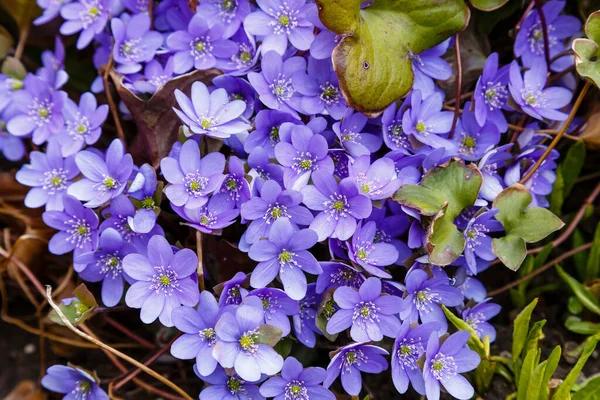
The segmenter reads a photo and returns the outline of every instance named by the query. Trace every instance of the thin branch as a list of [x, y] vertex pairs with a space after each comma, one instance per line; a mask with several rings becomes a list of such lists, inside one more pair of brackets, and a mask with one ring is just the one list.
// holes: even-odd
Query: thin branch
[[119, 115], [117, 106], [114, 100], [110, 91], [109, 80], [109, 76], [112, 69], [114, 65], [114, 60], [112, 50], [111, 50], [109, 61], [105, 67], [103, 77], [103, 81], [104, 89], [106, 94], [109, 107], [114, 120], [118, 138], [122, 140], [124, 145], [126, 146], [126, 142]]
[[449, 138], [452, 138], [454, 134], [458, 120], [459, 114], [461, 96], [462, 76], [462, 66], [460, 50], [460, 37], [458, 33], [455, 36], [455, 45], [456, 61], [457, 71], [456, 86], [455, 107], [452, 125], [449, 135]]
[[[19, 60], [20, 60], [23, 54], [28, 37], [30, 32], [31, 24], [27, 23], [23, 29], [20, 33], [19, 41], [18, 42], [17, 47], [15, 50], [14, 57]], [[30, 14], [33, 7], [29, 7], [29, 10], [25, 13]], [[29, 19], [28, 16], [27, 19]]]
[[196, 230], [196, 241], [197, 251], [198, 263], [197, 272], [200, 290], [201, 292], [205, 290], [204, 274], [203, 265], [203, 241], [202, 232]]
[[105, 321], [110, 325], [132, 339], [141, 344], [141, 345], [150, 349], [154, 349], [156, 346], [145, 339], [136, 334], [121, 324], [110, 317], [106, 314], [102, 314]]
[[567, 119], [562, 127], [558, 133], [552, 141], [546, 150], [534, 165], [525, 175], [520, 181], [519, 183], [523, 184], [527, 182], [533, 175], [542, 164], [566, 132], [573, 120], [577, 111], [582, 103], [584, 97], [591, 85], [590, 81], [586, 81], [586, 83], [583, 88], [575, 102]]
[[535, 5], [534, 2], [535, 0], [530, 2], [527, 8], [521, 17], [519, 21], [515, 26], [516, 30], [520, 30], [520, 28], [522, 24]]
[[193, 400], [185, 391], [169, 380], [131, 357], [109, 346], [97, 339], [77, 328], [69, 321], [60, 308], [56, 305], [52, 299], [52, 288], [48, 285], [46, 288], [46, 297], [49, 303], [59, 316], [62, 321], [68, 328], [81, 337], [90, 342], [95, 344], [104, 350], [132, 364], [146, 373], [172, 389], [187, 400]]
[[592, 247], [593, 243], [594, 242], [590, 242], [562, 254], [553, 260], [549, 262], [537, 269], [519, 279], [516, 280], [500, 288], [488, 293], [488, 297], [493, 297], [521, 284], [538, 275], [555, 265], [564, 260], [580, 252], [588, 249]]
[[6, 262], [11, 261], [19, 267], [19, 268], [27, 277], [34, 285], [39, 292], [43, 295], [44, 293], [43, 287], [39, 281], [35, 276], [31, 270], [22, 262], [12, 254], [9, 253], [4, 249], [0, 247], [0, 255], [6, 258]]
[[541, 24], [543, 33], [544, 48], [544, 52], [546, 64], [548, 69], [550, 68], [550, 62], [551, 64], [550, 56], [549, 35], [548, 31], [548, 27], [545, 15], [540, 0], [534, 0], [536, 9], [537, 9]]

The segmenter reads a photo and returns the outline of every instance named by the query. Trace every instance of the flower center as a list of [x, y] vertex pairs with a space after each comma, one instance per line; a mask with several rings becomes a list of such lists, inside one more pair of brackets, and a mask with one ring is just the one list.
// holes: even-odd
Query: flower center
[[245, 382], [245, 381], [235, 377], [229, 377], [227, 384], [227, 386], [231, 394], [236, 394], [241, 391], [243, 391], [243, 386]]
[[280, 127], [278, 126], [273, 126], [270, 131], [269, 133], [269, 137], [272, 144], [274, 145], [280, 141], [279, 135], [279, 131]]
[[286, 79], [285, 74], [279, 73], [278, 76], [269, 86], [272, 92], [280, 103], [288, 100], [291, 98], [295, 91], [292, 85], [292, 79]]
[[178, 275], [175, 271], [171, 269], [171, 266], [163, 267], [165, 266], [155, 266], [154, 268], [155, 272], [151, 279], [150, 289], [155, 291], [157, 295], [162, 292], [165, 295], [172, 295], [174, 290], [175, 291], [181, 292], [180, 285], [178, 281]]
[[333, 299], [331, 299], [327, 301], [323, 307], [321, 314], [328, 321], [339, 308]]
[[239, 340], [240, 348], [244, 351], [253, 354], [258, 350], [258, 344], [255, 343], [258, 341], [258, 334], [256, 330], [252, 330], [246, 332], [242, 334], [241, 338]]
[[432, 360], [432, 372], [435, 378], [440, 381], [444, 382], [448, 376], [455, 376], [457, 373], [457, 366], [452, 356], [446, 356], [442, 353], [438, 353]]
[[360, 366], [362, 364], [368, 362], [368, 358], [361, 350], [356, 349], [348, 351], [345, 355], [342, 356], [342, 361], [340, 367], [343, 373], [349, 371], [351, 366], [355, 364]]
[[291, 168], [298, 173], [302, 173], [318, 169], [317, 161], [316, 157], [309, 152], [298, 152], [297, 155], [293, 159], [294, 163]]
[[268, 225], [275, 220], [281, 217], [291, 218], [287, 211], [287, 207], [283, 206], [278, 203], [273, 203], [275, 204], [270, 205], [264, 215], [263, 217]]
[[283, 266], [287, 264], [297, 264], [294, 259], [295, 253], [287, 251], [286, 249], [283, 249], [281, 253], [278, 255], [279, 263], [282, 267]]
[[466, 235], [467, 237], [467, 248], [473, 249], [482, 243], [477, 238], [485, 237], [485, 233], [489, 232], [488, 228], [482, 224], [473, 224], [468, 230]]
[[242, 299], [240, 288], [240, 284], [236, 284], [236, 285], [232, 287], [227, 291], [227, 295], [225, 303], [228, 305], [232, 304], [237, 305], [241, 303]]
[[84, 219], [80, 219], [73, 215], [73, 219], [64, 222], [70, 227], [66, 231], [70, 236], [66, 240], [70, 242], [70, 243], [74, 243], [77, 248], [81, 248], [85, 243], [91, 241], [91, 228], [88, 222]]
[[527, 105], [536, 108], [545, 108], [547, 105], [547, 96], [541, 89], [539, 85], [535, 88], [531, 88], [530, 86], [526, 84], [525, 88], [521, 89], [521, 94], [522, 98]]
[[309, 400], [310, 398], [308, 394], [308, 391], [306, 387], [304, 387], [304, 381], [293, 380], [288, 382], [285, 389], [285, 400]]
[[353, 324], [357, 324], [360, 328], [365, 329], [367, 328], [367, 323], [371, 323], [379, 320], [378, 313], [379, 310], [372, 301], [367, 302], [361, 301], [355, 307], [352, 320], [353, 320]]
[[440, 296], [436, 293], [431, 293], [431, 288], [425, 288], [417, 293], [413, 301], [418, 311], [427, 313], [433, 311], [433, 303], [439, 303], [441, 300]]
[[335, 86], [328, 82], [327, 81], [324, 85], [320, 85], [321, 93], [319, 96], [320, 99], [328, 105], [336, 104], [339, 102], [340, 96], [339, 90]]
[[195, 197], [199, 197], [204, 196], [202, 192], [206, 187], [208, 183], [209, 179], [207, 177], [201, 176], [198, 172], [192, 173], [194, 172], [184, 175], [183, 182], [187, 192], [191, 195]]
[[336, 194], [331, 195], [329, 199], [324, 203], [325, 211], [329, 219], [333, 218], [337, 220], [341, 217], [345, 217], [348, 215], [349, 205], [346, 196], [338, 193], [334, 193]]
[[217, 338], [215, 330], [212, 328], [205, 328], [207, 329], [200, 330], [199, 333], [199, 337], [208, 342], [208, 345], [211, 346], [215, 343], [216, 343]]
[[190, 53], [195, 60], [201, 59], [205, 59], [212, 51], [213, 47], [210, 41], [210, 36], [202, 36], [194, 39], [190, 42]]
[[51, 194], [65, 190], [67, 187], [67, 179], [66, 175], [68, 171], [61, 168], [59, 169], [53, 169], [49, 171], [44, 172], [44, 177], [42, 180], [42, 188]]
[[103, 254], [96, 263], [97, 266], [100, 267], [100, 273], [105, 274], [112, 273], [112, 277], [113, 279], [119, 276], [122, 270], [121, 258], [118, 251], [111, 253]]
[[422, 121], [418, 121], [415, 127], [415, 130], [419, 133], [425, 133], [426, 129], [426, 124]]
[[15, 91], [23, 89], [24, 85], [22, 80], [17, 79], [13, 78], [9, 78], [6, 82], [7, 87], [12, 91]]
[[112, 190], [116, 188], [118, 184], [118, 181], [112, 177], [106, 177], [103, 182], [103, 183], [106, 188], [107, 189]]
[[86, 6], [86, 9], [81, 11], [79, 14], [83, 29], [87, 29], [91, 25], [102, 15], [103, 8], [99, 0], [88, 0], [86, 1], [82, 1], [83, 5]]
[[293, 29], [298, 25], [298, 22], [296, 16], [300, 11], [292, 9], [288, 6], [287, 2], [283, 2], [283, 4], [279, 6], [279, 10], [277, 11], [270, 9], [268, 13], [276, 19], [269, 22], [269, 26], [273, 26], [273, 32], [278, 35], [282, 33], [290, 34]]
[[502, 108], [505, 104], [508, 97], [508, 92], [505, 86], [498, 82], [489, 82], [483, 87], [484, 93], [484, 100], [486, 104], [490, 110], [494, 110]]
[[414, 370], [418, 368], [417, 361], [420, 356], [424, 351], [424, 349], [421, 343], [413, 338], [408, 339], [404, 338], [398, 347], [397, 354], [399, 361], [404, 367]]
[[141, 207], [145, 209], [154, 209], [155, 205], [155, 202], [153, 198], [151, 197], [147, 197], [143, 199], [141, 203]]
[[407, 138], [402, 129], [401, 121], [394, 120], [388, 128], [387, 131], [388, 137], [395, 146], [399, 148], [408, 148], [409, 144]]

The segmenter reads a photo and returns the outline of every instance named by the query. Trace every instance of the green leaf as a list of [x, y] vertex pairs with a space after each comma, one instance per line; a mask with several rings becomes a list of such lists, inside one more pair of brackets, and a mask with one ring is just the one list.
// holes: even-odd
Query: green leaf
[[586, 149], [584, 141], [576, 141], [570, 148], [567, 153], [564, 160], [560, 166], [563, 178], [564, 178], [564, 195], [566, 199], [569, 196], [574, 186], [576, 181], [580, 174], [586, 157]]
[[27, 73], [27, 71], [21, 61], [13, 57], [7, 57], [4, 61], [1, 68], [0, 72], [5, 75], [9, 76], [12, 78], [20, 80], [24, 80]]
[[598, 397], [598, 393], [600, 393], [600, 376], [596, 376], [586, 381], [585, 385], [583, 386], [571, 396], [571, 400], [596, 400]]
[[353, 108], [370, 116], [378, 115], [393, 102], [406, 94], [413, 86], [412, 56], [436, 45], [467, 26], [470, 15], [469, 9], [462, 0], [376, 0], [370, 5], [361, 9], [362, 0], [317, 0], [320, 19], [327, 28], [342, 38], [333, 51], [332, 57], [334, 68], [339, 80], [340, 87], [348, 104]]
[[[588, 257], [587, 256], [588, 252], [585, 250], [577, 253], [573, 255], [573, 259], [576, 267], [578, 277], [583, 280], [586, 276], [587, 262]], [[581, 246], [586, 243], [585, 238], [583, 234], [579, 229], [575, 229], [572, 239], [572, 248], [576, 248]]]
[[547, 360], [546, 368], [544, 374], [540, 387], [541, 388], [540, 393], [539, 400], [547, 400], [549, 397], [549, 389], [548, 385], [560, 361], [562, 351], [560, 346], [556, 346], [550, 355]]
[[471, 0], [471, 4], [472, 4], [474, 8], [484, 11], [493, 11], [505, 5], [510, 0]]
[[[76, 326], [91, 317], [93, 312], [98, 306], [98, 305], [94, 297], [84, 284], [81, 284], [73, 291], [74, 297], [62, 299], [58, 306], [63, 313], [72, 324]], [[63, 322], [56, 311], [53, 310], [49, 312], [48, 317], [54, 323], [65, 326]]]
[[532, 313], [537, 304], [538, 300], [536, 297], [528, 306], [523, 309], [515, 319], [513, 331], [512, 350], [512, 361], [515, 362], [520, 358], [521, 353], [525, 347], [529, 330], [529, 325]]
[[492, 206], [500, 210], [495, 218], [502, 223], [507, 236], [493, 239], [493, 251], [506, 266], [514, 270], [519, 268], [526, 255], [526, 243], [536, 242], [544, 238], [553, 232], [563, 227], [564, 223], [549, 210], [539, 207], [528, 207], [532, 199], [531, 195], [525, 186], [517, 183], [499, 193]]
[[535, 257], [534, 259], [534, 263], [533, 270], [535, 270], [539, 268], [545, 264], [553, 248], [553, 244], [552, 243], [548, 243]]
[[587, 321], [583, 321], [579, 318], [574, 316], [569, 316], [565, 322], [565, 327], [570, 331], [578, 334], [587, 335], [593, 335], [600, 332], [600, 323], [595, 323]]
[[592, 280], [597, 278], [600, 268], [600, 222], [596, 228], [592, 247], [590, 251], [589, 256], [586, 267], [586, 276], [587, 280]]
[[590, 337], [592, 338], [586, 345], [581, 355], [576, 364], [566, 377], [563, 382], [558, 388], [553, 397], [553, 400], [568, 400], [570, 397], [570, 392], [572, 388], [580, 374], [584, 366], [588, 359], [592, 354], [595, 349], [598, 342], [598, 337]]
[[530, 382], [531, 377], [534, 371], [535, 363], [536, 358], [538, 358], [541, 351], [540, 349], [531, 350], [527, 353], [520, 371], [518, 384], [517, 391], [517, 400], [525, 400]]
[[403, 205], [416, 209], [423, 215], [432, 217], [428, 230], [426, 245], [431, 263], [438, 265], [448, 265], [457, 259], [464, 249], [465, 241], [463, 234], [459, 232], [454, 224], [454, 220], [464, 209], [472, 206], [475, 202], [483, 181], [481, 173], [474, 164], [465, 165], [460, 159], [452, 159], [446, 163], [431, 169], [422, 180], [420, 185], [406, 185], [399, 189], [394, 196], [394, 200]]
[[477, 335], [477, 334], [473, 327], [463, 320], [458, 317], [453, 313], [445, 306], [441, 304], [441, 307], [447, 319], [459, 330], [464, 330], [470, 332], [471, 336], [468, 343], [470, 348], [475, 351], [483, 358], [487, 356], [484, 345]]
[[547, 367], [548, 361], [544, 361], [535, 367], [533, 372], [531, 375], [525, 397], [525, 400], [538, 400], [540, 394], [542, 390], [541, 386], [545, 375], [545, 371]]
[[571, 314], [580, 314], [583, 310], [583, 306], [579, 300], [574, 296], [570, 296], [568, 300], [567, 305], [568, 309]]
[[587, 38], [578, 38], [573, 41], [572, 48], [575, 54], [575, 65], [578, 73], [582, 76], [589, 79], [598, 87], [600, 83], [600, 61], [598, 57], [600, 53], [600, 11], [596, 11], [589, 15], [585, 25], [585, 31]]
[[526, 347], [525, 348], [525, 352], [536, 349], [539, 347], [539, 340], [543, 339], [544, 335], [542, 330], [547, 320], [541, 320], [534, 323], [531, 329], [528, 334]]
[[555, 266], [559, 275], [567, 284], [584, 307], [593, 312], [600, 315], [600, 304], [596, 298], [578, 281], [567, 273], [558, 265]]
[[263, 324], [259, 326], [257, 333], [258, 333], [258, 343], [265, 344], [273, 348], [279, 341], [282, 335], [282, 330], [272, 325], [267, 324]]
[[550, 195], [550, 211], [557, 215], [560, 215], [564, 201], [565, 197], [564, 192], [565, 181], [563, 177], [561, 165], [556, 170], [556, 179], [553, 185], [552, 191]]
[[272, 348], [285, 359], [286, 357], [290, 355], [292, 349], [293, 341], [288, 337], [284, 337]]

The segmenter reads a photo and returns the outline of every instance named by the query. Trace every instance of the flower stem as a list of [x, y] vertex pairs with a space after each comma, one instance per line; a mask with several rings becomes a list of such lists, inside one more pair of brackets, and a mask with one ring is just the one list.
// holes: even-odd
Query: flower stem
[[198, 280], [200, 291], [204, 291], [205, 289], [204, 275], [203, 266], [203, 241], [202, 232], [198, 231], [196, 233], [197, 256], [198, 260], [198, 265], [197, 270]]
[[449, 137], [452, 138], [458, 121], [460, 105], [461, 96], [462, 76], [462, 66], [460, 50], [460, 41], [458, 32], [455, 36], [455, 42], [456, 62], [457, 70], [456, 87], [455, 106], [453, 119], [452, 126], [450, 132]]

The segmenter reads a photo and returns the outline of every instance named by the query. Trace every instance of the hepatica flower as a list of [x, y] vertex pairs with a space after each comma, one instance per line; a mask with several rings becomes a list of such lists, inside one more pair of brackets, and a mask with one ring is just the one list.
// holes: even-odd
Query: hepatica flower
[[482, 339], [486, 336], [489, 336], [490, 342], [494, 342], [496, 337], [496, 329], [489, 323], [487, 321], [497, 315], [501, 310], [501, 306], [494, 303], [489, 303], [489, 299], [487, 299], [471, 308], [465, 309], [462, 313], [462, 319], [470, 325], [475, 331], [480, 339]]
[[473, 273], [477, 273], [477, 264], [475, 256], [487, 261], [493, 261], [496, 257], [492, 250], [492, 239], [489, 234], [495, 232], [502, 231], [503, 227], [494, 217], [498, 212], [497, 208], [484, 212], [473, 218], [469, 221], [464, 231], [464, 235], [466, 243], [464, 253], [467, 264]]
[[158, 211], [160, 211], [159, 204], [160, 194], [157, 193], [158, 187], [158, 183], [155, 169], [148, 164], [144, 164], [140, 168], [128, 191], [130, 196], [138, 202], [138, 208], [133, 217], [128, 217], [128, 223], [132, 230], [141, 233], [148, 233], [154, 228], [156, 221]]
[[563, 121], [567, 119], [568, 115], [558, 110], [569, 104], [572, 98], [572, 94], [570, 90], [560, 87], [554, 87], [544, 88], [546, 84], [546, 78], [548, 70], [545, 62], [541, 61], [534, 63], [531, 68], [521, 75], [519, 64], [514, 60], [510, 67], [510, 80], [509, 87], [512, 97], [525, 113], [537, 119], [542, 120], [545, 118], [550, 120]]
[[263, 320], [263, 309], [261, 300], [256, 297], [248, 297], [233, 313], [223, 313], [216, 325], [216, 332], [220, 340], [213, 349], [213, 355], [224, 368], [233, 368], [242, 380], [254, 382], [259, 380], [262, 374], [273, 375], [279, 372], [283, 365], [283, 359], [274, 349], [259, 341], [259, 328]]
[[151, 22], [149, 15], [145, 13], [133, 15], [126, 25], [121, 19], [115, 18], [111, 18], [111, 27], [114, 39], [113, 52], [114, 61], [117, 63], [115, 70], [122, 74], [131, 74], [141, 71], [143, 62], [147, 62], [153, 59], [157, 50], [163, 44], [163, 35], [150, 29]]
[[85, 280], [91, 282], [97, 282], [102, 281], [102, 285], [101, 294], [104, 305], [108, 307], [112, 307], [118, 304], [122, 297], [124, 286], [123, 279], [129, 279], [124, 277], [122, 262], [123, 258], [128, 254], [136, 252], [135, 248], [132, 244], [125, 242], [116, 230], [112, 228], [108, 228], [101, 233], [98, 248], [93, 251], [84, 253], [78, 256], [74, 261], [77, 264], [84, 265], [84, 269], [79, 272], [80, 277]]
[[320, 385], [325, 378], [327, 372], [322, 368], [316, 367], [312, 367], [304, 369], [301, 363], [293, 357], [289, 357], [285, 360], [280, 376], [271, 377], [260, 386], [260, 393], [264, 396], [280, 400], [286, 399], [303, 400], [315, 399], [324, 400], [335, 400], [336, 398], [332, 392]]
[[306, 295], [299, 302], [299, 312], [295, 315], [292, 318], [294, 333], [297, 339], [304, 345], [310, 348], [314, 348], [316, 341], [316, 334], [322, 334], [320, 330], [316, 326], [315, 320], [321, 296], [315, 292], [315, 284], [308, 284]]
[[246, 108], [246, 103], [242, 100], [229, 100], [229, 96], [224, 88], [215, 89], [210, 95], [207, 86], [201, 82], [194, 82], [191, 91], [191, 99], [186, 96], [179, 89], [175, 90], [175, 96], [181, 110], [174, 108], [173, 109], [186, 126], [187, 125], [193, 133], [218, 138], [226, 138], [236, 134], [246, 133], [250, 126], [246, 121], [241, 118]]
[[86, 145], [92, 145], [98, 140], [102, 132], [101, 127], [108, 115], [109, 107], [105, 104], [98, 106], [96, 98], [92, 93], [86, 92], [81, 96], [79, 105], [69, 99], [65, 101], [62, 112], [65, 121], [65, 125], [57, 137], [63, 156], [67, 157], [76, 153]]
[[364, 276], [357, 270], [345, 264], [337, 262], [320, 262], [323, 272], [317, 277], [316, 288], [317, 293], [322, 293], [331, 288], [336, 288], [341, 286], [345, 286], [357, 289], [360, 287], [365, 280]]
[[211, 28], [204, 15], [196, 13], [190, 20], [186, 30], [178, 30], [170, 34], [167, 38], [166, 42], [169, 48], [175, 52], [174, 57], [174, 71], [179, 74], [185, 73], [193, 68], [201, 70], [217, 67], [226, 62], [237, 52], [238, 46], [233, 42], [229, 40], [223, 39], [224, 25], [219, 23], [214, 24]]
[[450, 38], [441, 43], [422, 52], [417, 55], [412, 55], [412, 67], [414, 74], [414, 79], [413, 90], [420, 90], [426, 97], [434, 92], [435, 88], [434, 80], [446, 80], [450, 78], [452, 74], [452, 69], [446, 60], [441, 57], [447, 52], [451, 42]]
[[251, 34], [264, 36], [262, 47], [263, 54], [273, 50], [282, 56], [287, 48], [288, 40], [297, 50], [308, 50], [314, 38], [313, 29], [313, 25], [307, 18], [307, 12], [315, 5], [311, 3], [307, 4], [305, 0], [257, 0], [260, 10], [256, 11], [245, 18], [244, 23], [245, 29]]
[[84, 178], [74, 183], [69, 186], [68, 193], [73, 196], [82, 201], [86, 201], [86, 207], [94, 208], [102, 205], [121, 194], [124, 190], [133, 169], [133, 162], [130, 154], [125, 154], [123, 143], [118, 139], [114, 139], [106, 152], [104, 159], [103, 159], [95, 153], [90, 151], [82, 151], [77, 154], [75, 158], [75, 162], [82, 173]]
[[337, 377], [341, 375], [341, 382], [344, 389], [349, 395], [358, 396], [362, 386], [362, 379], [361, 372], [377, 374], [388, 369], [388, 363], [383, 356], [389, 353], [385, 350], [376, 346], [360, 343], [356, 343], [345, 347], [332, 358], [327, 368], [327, 374], [323, 384], [327, 389]]
[[237, 272], [232, 279], [227, 281], [223, 282], [223, 288], [220, 295], [219, 300], [219, 306], [223, 307], [227, 305], [239, 305], [247, 295], [249, 292], [244, 286], [247, 279], [247, 275], [242, 272]]
[[349, 239], [356, 230], [357, 219], [367, 218], [371, 212], [372, 206], [371, 201], [365, 196], [359, 193], [350, 178], [346, 178], [338, 184], [333, 176], [325, 171], [315, 171], [312, 176], [314, 185], [306, 185], [301, 191], [304, 197], [303, 202], [308, 208], [319, 212], [309, 227], [317, 232], [319, 241], [325, 240], [330, 237], [345, 240]]
[[497, 127], [500, 132], [505, 132], [508, 127], [507, 121], [502, 110], [506, 107], [506, 103], [509, 96], [508, 85], [508, 67], [499, 68], [498, 61], [498, 53], [492, 53], [485, 62], [481, 77], [478, 80], [474, 94], [475, 116], [479, 125], [483, 127], [486, 121], [490, 121]]
[[469, 381], [460, 374], [475, 369], [479, 363], [480, 359], [476, 352], [469, 349], [466, 345], [471, 333], [467, 331], [459, 331], [453, 334], [449, 337], [440, 345], [440, 341], [437, 330], [431, 334], [428, 340], [426, 352], [426, 358], [423, 371], [425, 390], [427, 398], [433, 400], [438, 400], [440, 396], [440, 384], [444, 387], [449, 394], [458, 399], [464, 400], [473, 398], [474, 390]]
[[220, 193], [225, 193], [228, 200], [233, 202], [238, 208], [250, 199], [250, 191], [248, 182], [245, 177], [244, 163], [236, 156], [230, 156], [228, 163], [228, 174], [225, 175], [220, 191]]
[[195, 365], [194, 370], [201, 379], [210, 385], [206, 386], [201, 392], [199, 396], [200, 400], [219, 400], [223, 399], [240, 400], [267, 400], [259, 392], [258, 382], [248, 382], [235, 373], [228, 375], [222, 367], [217, 368], [210, 376], [200, 376]]
[[376, 242], [377, 227], [375, 221], [371, 221], [364, 224], [360, 221], [348, 247], [348, 253], [350, 260], [359, 265], [372, 275], [389, 278], [391, 276], [381, 268], [395, 263], [399, 255], [398, 251], [392, 243]]
[[269, 234], [268, 240], [260, 240], [253, 244], [249, 251], [249, 257], [259, 263], [251, 275], [250, 284], [256, 288], [261, 288], [273, 281], [278, 274], [288, 295], [295, 300], [300, 300], [305, 296], [307, 287], [306, 278], [303, 271], [318, 275], [323, 271], [316, 259], [308, 250], [317, 243], [317, 235], [312, 229], [303, 229], [295, 232], [290, 220], [283, 218], [274, 221]]
[[274, 326], [281, 330], [283, 338], [290, 333], [291, 328], [290, 326], [289, 317], [298, 314], [299, 310], [298, 301], [291, 299], [283, 290], [272, 288], [264, 288], [260, 289], [256, 289], [249, 293], [249, 296], [255, 296], [261, 299], [264, 315], [264, 323]]
[[36, 151], [30, 153], [30, 163], [23, 166], [16, 174], [16, 180], [21, 184], [32, 187], [25, 198], [24, 203], [27, 207], [36, 208], [45, 205], [47, 210], [52, 210], [63, 211], [63, 197], [72, 180], [79, 174], [79, 170], [76, 165], [73, 156], [65, 158], [61, 155], [60, 148], [56, 142], [52, 142], [48, 144], [46, 154]]
[[337, 122], [333, 124], [332, 128], [338, 139], [342, 147], [353, 157], [358, 157], [364, 155], [368, 155], [377, 151], [383, 142], [381, 138], [371, 133], [363, 132], [368, 120], [366, 116], [360, 113], [356, 113], [348, 107], [341, 122]]
[[126, 302], [129, 307], [141, 309], [141, 321], [147, 324], [152, 323], [158, 318], [163, 325], [169, 327], [174, 326], [171, 315], [173, 310], [180, 305], [192, 307], [198, 303], [199, 293], [197, 284], [190, 276], [196, 272], [198, 261], [196, 253], [189, 249], [182, 249], [173, 254], [173, 249], [164, 237], [157, 235], [151, 238], [148, 244], [147, 255], [134, 253], [125, 256], [122, 262], [124, 272], [136, 281], [129, 289], [126, 294]]
[[222, 229], [234, 223], [236, 218], [239, 214], [239, 209], [234, 208], [235, 204], [231, 202], [227, 194], [223, 193], [219, 193], [212, 196], [208, 202], [204, 205], [193, 209], [173, 206], [174, 211], [187, 221], [186, 225], [188, 225], [202, 232], [210, 234], [220, 234]]
[[395, 340], [392, 352], [391, 362], [392, 378], [394, 385], [399, 393], [404, 393], [408, 390], [409, 382], [419, 394], [425, 395], [425, 388], [423, 375], [417, 361], [425, 352], [428, 340], [431, 336], [440, 327], [435, 321], [412, 327], [408, 320], [403, 322], [399, 332]]
[[61, 34], [65, 35], [69, 35], [81, 32], [77, 42], [77, 48], [80, 50], [88, 46], [96, 35], [100, 34], [103, 30], [110, 16], [110, 8], [108, 0], [80, 0], [63, 6], [60, 11], [61, 15], [65, 20], [60, 29]]
[[215, 330], [215, 326], [219, 317], [224, 309], [220, 309], [214, 296], [208, 291], [203, 291], [200, 295], [197, 310], [191, 307], [183, 306], [175, 308], [172, 313], [172, 321], [175, 327], [184, 334], [171, 345], [171, 354], [175, 357], [181, 359], [195, 359], [198, 372], [204, 377], [213, 373], [217, 367], [217, 361], [212, 355], [212, 350], [219, 339]]
[[11, 135], [6, 129], [6, 119], [8, 119], [8, 111], [3, 111], [5, 112], [0, 112], [0, 151], [5, 158], [11, 161], [18, 161], [22, 159], [25, 155], [26, 149], [22, 139], [18, 137]]
[[406, 156], [415, 152], [408, 136], [404, 131], [402, 125], [403, 116], [410, 103], [410, 98], [410, 93], [398, 109], [394, 103], [385, 110], [381, 117], [383, 140], [387, 147], [394, 151], [399, 151]]
[[428, 97], [424, 98], [418, 89], [411, 94], [411, 108], [403, 114], [402, 127], [404, 132], [413, 136], [420, 142], [435, 148], [443, 147], [449, 149], [453, 147], [451, 143], [440, 135], [448, 133], [451, 129], [453, 117], [453, 112], [441, 111], [443, 104], [443, 94], [435, 92]]
[[50, 391], [66, 395], [62, 399], [85, 400], [109, 400], [108, 395], [99, 387], [98, 382], [91, 374], [83, 370], [74, 367], [58, 365], [55, 365], [48, 368], [46, 375], [42, 378], [41, 383], [43, 387]]
[[466, 102], [463, 110], [462, 117], [458, 122], [454, 134], [453, 139], [456, 144], [457, 151], [461, 158], [468, 161], [476, 161], [480, 159], [486, 151], [499, 143], [501, 135], [496, 126], [491, 121], [486, 123], [481, 127], [477, 121], [475, 113], [470, 110], [471, 102]]
[[248, 0], [209, 0], [208, 2], [200, 4], [197, 12], [203, 14], [207, 20], [212, 21], [220, 20], [220, 24], [224, 26], [223, 37], [228, 38], [232, 37], [239, 29], [246, 16], [250, 14], [250, 6]]
[[399, 188], [402, 182], [397, 179], [396, 171], [394, 162], [388, 158], [382, 158], [375, 160], [371, 165], [371, 159], [369, 155], [363, 155], [355, 159], [353, 163], [349, 163], [348, 167], [349, 171], [349, 176], [353, 179], [356, 186], [360, 193], [364, 194], [372, 200], [381, 200], [391, 197]]
[[197, 142], [193, 140], [188, 140], [182, 145], [178, 159], [171, 157], [167, 157], [161, 160], [161, 170], [165, 178], [170, 184], [165, 188], [164, 192], [174, 206], [184, 206], [187, 208], [197, 208], [203, 206], [208, 200], [208, 195], [219, 188], [224, 178], [223, 172], [225, 165], [225, 157], [219, 153], [210, 153], [201, 159], [199, 147]]
[[256, 93], [250, 84], [243, 78], [226, 75], [221, 75], [214, 78], [212, 82], [215, 88], [225, 89], [231, 101], [236, 100], [244, 101], [246, 106], [242, 116], [245, 118], [249, 119], [253, 116], [255, 108], [258, 108], [258, 104], [256, 96]]
[[331, 334], [338, 333], [351, 327], [350, 334], [353, 340], [358, 342], [379, 341], [385, 336], [394, 338], [400, 328], [400, 322], [396, 315], [399, 311], [402, 299], [395, 296], [381, 295], [381, 279], [372, 276], [363, 283], [358, 291], [352, 288], [344, 286], [337, 288], [333, 295], [335, 301], [340, 308], [331, 318], [327, 324], [327, 332]]
[[37, 0], [36, 3], [43, 11], [42, 15], [36, 18], [33, 22], [34, 25], [42, 25], [49, 22], [55, 18], [60, 14], [60, 10], [63, 5], [68, 3], [73, 0]]
[[285, 112], [273, 110], [261, 110], [256, 114], [254, 121], [255, 129], [249, 135], [244, 144], [244, 150], [248, 153], [253, 153], [256, 148], [264, 148], [268, 153], [269, 158], [275, 158], [274, 148], [280, 141], [280, 135], [279, 133], [281, 125], [286, 122], [290, 122], [293, 124], [301, 124], [301, 122], [289, 114]]
[[153, 94], [161, 87], [173, 77], [174, 62], [173, 57], [169, 57], [164, 66], [158, 61], [154, 59], [147, 63], [144, 69], [144, 79], [138, 79], [133, 83], [133, 87], [140, 92]]

